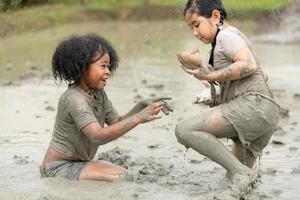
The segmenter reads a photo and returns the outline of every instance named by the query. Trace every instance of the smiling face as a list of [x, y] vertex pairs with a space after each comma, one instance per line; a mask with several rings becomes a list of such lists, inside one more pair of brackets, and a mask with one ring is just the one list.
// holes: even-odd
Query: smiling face
[[220, 20], [220, 12], [216, 10], [214, 10], [211, 17], [209, 18], [208, 18], [201, 16], [194, 12], [187, 12], [185, 16], [185, 19], [188, 25], [191, 29], [193, 33], [194, 36], [201, 41], [206, 44], [212, 43], [214, 40], [217, 31], [217, 27], [216, 25]]
[[108, 53], [104, 53], [100, 58], [100, 55], [96, 55], [94, 60], [97, 60], [91, 64], [90, 64], [89, 68], [84, 74], [81, 79], [81, 83], [80, 85], [84, 87], [85, 86], [84, 90], [85, 92], [87, 88], [90, 89], [96, 89], [100, 90], [104, 88], [107, 84], [111, 73], [110, 72], [109, 66], [110, 62], [110, 57]]

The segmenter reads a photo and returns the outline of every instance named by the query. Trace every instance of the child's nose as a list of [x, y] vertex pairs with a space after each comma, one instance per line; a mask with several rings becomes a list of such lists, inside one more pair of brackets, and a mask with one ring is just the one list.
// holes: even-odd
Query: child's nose
[[106, 68], [105, 74], [106, 73], [108, 75], [112, 74], [111, 73], [109, 68]]
[[198, 33], [196, 29], [193, 29], [193, 34], [194, 36], [198, 36]]

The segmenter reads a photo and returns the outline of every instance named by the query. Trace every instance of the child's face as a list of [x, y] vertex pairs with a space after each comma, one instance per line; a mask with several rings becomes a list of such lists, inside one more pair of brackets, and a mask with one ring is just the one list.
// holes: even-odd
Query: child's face
[[[108, 53], [105, 53], [102, 57], [95, 62], [90, 65], [88, 71], [86, 71], [83, 78], [89, 88], [92, 88], [100, 90], [104, 88], [107, 85], [109, 77], [110, 77], [110, 69], [109, 71], [110, 58]], [[100, 56], [96, 54], [95, 59]]]
[[185, 15], [185, 19], [192, 31], [194, 36], [201, 41], [206, 44], [212, 43], [214, 40], [217, 30], [216, 24], [219, 22], [216, 20], [214, 15], [210, 18], [205, 18], [207, 17], [200, 16], [196, 13], [193, 13], [189, 12]]

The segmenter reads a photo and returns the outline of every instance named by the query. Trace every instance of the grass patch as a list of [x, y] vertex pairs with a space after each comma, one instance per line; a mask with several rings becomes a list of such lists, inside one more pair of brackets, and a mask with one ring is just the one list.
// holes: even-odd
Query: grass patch
[[[95, 10], [109, 10], [119, 8], [136, 8], [144, 5], [165, 6], [169, 6], [184, 7], [186, 3], [186, 0], [90, 0], [88, 5], [88, 9]], [[246, 11], [246, 12], [254, 10], [269, 11], [277, 10], [286, 7], [292, 0], [223, 0], [222, 2], [227, 10], [233, 10]]]
[[28, 30], [37, 30], [45, 28], [52, 26], [66, 23], [68, 21], [75, 20], [76, 16], [76, 13], [81, 13], [81, 9], [80, 6], [74, 6], [76, 5], [68, 6], [61, 4], [56, 4], [54, 5], [48, 5], [30, 8], [26, 8], [24, 9], [11, 12], [0, 13], [0, 22], [1, 20], [0, 29], [0, 36], [4, 36], [11, 32], [20, 33], [26, 32]]

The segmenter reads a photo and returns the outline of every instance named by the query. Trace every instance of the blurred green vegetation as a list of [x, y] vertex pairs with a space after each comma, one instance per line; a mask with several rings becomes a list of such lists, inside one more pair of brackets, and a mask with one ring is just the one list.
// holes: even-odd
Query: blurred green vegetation
[[[0, 36], [5, 36], [10, 33], [21, 33], [30, 30], [36, 30], [69, 22], [73, 22], [88, 21], [100, 19], [131, 19], [129, 20], [152, 19], [161, 20], [170, 18], [177, 19], [182, 19], [182, 11], [187, 0], [0, 0]], [[223, 0], [224, 5], [231, 19], [240, 19], [255, 20], [263, 15], [279, 11], [286, 7], [292, 0]]]
[[[150, 6], [148, 5], [157, 6], [184, 6], [186, 0], [0, 0], [0, 10], [11, 10], [31, 6], [45, 4], [61, 3], [68, 4], [79, 4], [77, 3], [85, 4], [88, 10], [115, 10], [131, 8], [138, 8], [142, 6]], [[258, 11], [256, 10], [267, 11], [281, 9], [285, 7], [291, 0], [222, 0], [223, 3], [228, 10], [236, 10], [248, 12], [252, 10]]]

